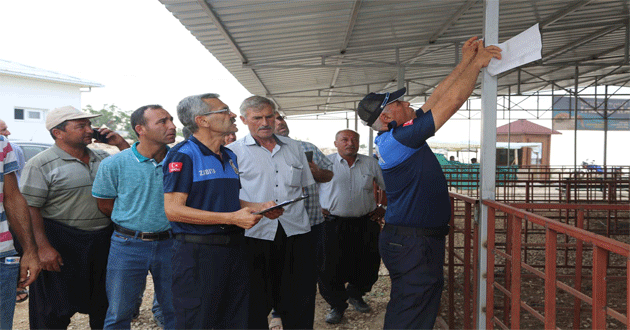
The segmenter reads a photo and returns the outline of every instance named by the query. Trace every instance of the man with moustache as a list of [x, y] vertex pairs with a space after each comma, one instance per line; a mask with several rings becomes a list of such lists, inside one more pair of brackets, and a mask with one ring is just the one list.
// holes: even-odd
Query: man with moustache
[[[173, 275], [172, 291], [178, 329], [243, 329], [248, 327], [250, 278], [250, 273], [243, 232], [258, 223], [262, 215], [253, 214], [276, 204], [271, 201], [264, 203], [253, 203], [239, 199], [239, 165], [235, 154], [223, 146], [225, 135], [237, 131], [235, 120], [236, 115], [219, 99], [219, 95], [210, 93], [186, 97], [177, 105], [178, 119], [193, 133], [190, 137], [170, 150], [164, 162], [164, 204], [166, 215], [170, 221], [175, 238], [172, 263]], [[264, 213], [267, 218], [274, 219], [282, 214], [282, 208]]]
[[386, 186], [388, 209], [385, 215], [385, 224], [379, 240], [379, 247], [383, 262], [389, 271], [392, 284], [391, 295], [384, 321], [384, 329], [433, 329], [439, 308], [444, 281], [443, 269], [445, 253], [445, 236], [449, 233], [450, 204], [446, 180], [438, 161], [426, 142], [462, 105], [472, 93], [480, 70], [488, 65], [492, 58], [501, 59], [501, 50], [496, 46], [483, 47], [483, 42], [473, 37], [463, 44], [462, 59], [456, 67], [437, 87], [423, 106], [414, 112], [409, 103], [401, 100], [407, 89], [403, 88], [392, 93], [369, 93], [359, 104], [357, 111], [364, 123], [379, 132], [375, 142], [378, 148], [379, 160]]
[[333, 164], [334, 177], [331, 181], [320, 185], [320, 199], [324, 216], [326, 220], [323, 224], [323, 254], [325, 258], [322, 264], [318, 278], [320, 293], [332, 308], [326, 318], [326, 322], [335, 324], [340, 322], [349, 302], [358, 312], [367, 313], [372, 309], [363, 299], [363, 295], [371, 290], [373, 284], [377, 281], [380, 264], [380, 256], [378, 250], [378, 240], [380, 225], [376, 222], [385, 212], [381, 205], [377, 206], [374, 195], [374, 182], [382, 189], [385, 189], [382, 173], [375, 158], [359, 154], [359, 134], [353, 130], [345, 129], [336, 134], [334, 143], [338, 153], [327, 156]]
[[[46, 127], [55, 141], [54, 145], [29, 160], [23, 171], [20, 183], [21, 190], [28, 204], [35, 237], [43, 270], [38, 278], [30, 287], [29, 310], [30, 327], [37, 329], [57, 329], [66, 328], [75, 312], [90, 314], [90, 327], [102, 329], [108, 304], [105, 289], [105, 278], [112, 228], [110, 219], [98, 209], [96, 198], [91, 196], [92, 185], [101, 161], [110, 155], [106, 152], [87, 148], [93, 139], [93, 130], [89, 119], [100, 116], [85, 113], [71, 106], [53, 109], [46, 116]], [[121, 150], [129, 148], [129, 144], [118, 134], [102, 127], [99, 132], [106, 138], [108, 144], [117, 146]]]
[[139, 139], [131, 148], [109, 157], [102, 161], [92, 188], [92, 194], [97, 200], [99, 210], [111, 218], [114, 225], [107, 268], [106, 287], [109, 304], [104, 326], [105, 329], [129, 329], [134, 314], [137, 300], [145, 289], [147, 273], [151, 271], [157, 300], [161, 309], [165, 329], [174, 329], [176, 325], [171, 293], [172, 275], [171, 263], [173, 239], [170, 224], [164, 212], [163, 183], [162, 165], [169, 148], [167, 144], [174, 143], [176, 135], [176, 129], [171, 115], [159, 105], [147, 105], [139, 108], [131, 114], [131, 124]]
[[[273, 307], [280, 316], [285, 329], [307, 329], [313, 326], [315, 287], [314, 239], [312, 235], [308, 216], [302, 200], [286, 207], [285, 213], [276, 220], [264, 218], [255, 226], [246, 231], [252, 264], [252, 282], [249, 327], [255, 329], [267, 328], [267, 317]], [[259, 96], [251, 96], [243, 101], [240, 107], [241, 119], [249, 128], [249, 134], [228, 146], [239, 158], [242, 186], [239, 197], [243, 200], [257, 202], [271, 199], [277, 203], [301, 197], [303, 189], [315, 183], [309, 169], [306, 157], [297, 141], [274, 134], [276, 111], [275, 104], [269, 99]]]
[[[298, 141], [301, 145], [304, 152], [310, 152], [313, 160], [308, 162], [312, 176], [316, 182], [316, 184], [308, 186], [303, 191], [309, 196], [304, 202], [311, 226], [311, 231], [316, 243], [316, 256], [315, 260], [317, 269], [321, 266], [322, 255], [321, 236], [321, 229], [324, 218], [321, 210], [318, 183], [328, 182], [333, 178], [332, 163], [314, 144], [304, 141]], [[290, 132], [284, 116], [276, 111], [275, 124], [275, 134], [288, 137]], [[280, 316], [274, 310], [270, 324], [271, 330], [275, 327], [281, 327], [282, 325]]]

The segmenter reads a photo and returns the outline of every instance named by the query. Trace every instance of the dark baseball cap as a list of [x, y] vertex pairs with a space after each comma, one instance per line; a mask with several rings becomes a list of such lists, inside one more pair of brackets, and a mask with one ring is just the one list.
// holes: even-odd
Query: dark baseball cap
[[374, 123], [387, 105], [400, 99], [406, 92], [406, 88], [404, 87], [394, 92], [380, 93], [370, 93], [361, 100], [358, 106], [357, 111], [359, 116], [365, 125], [370, 126]]

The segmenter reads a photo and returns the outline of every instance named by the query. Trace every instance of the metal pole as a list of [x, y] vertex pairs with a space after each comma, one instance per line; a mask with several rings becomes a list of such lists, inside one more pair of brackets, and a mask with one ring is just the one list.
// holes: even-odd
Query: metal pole
[[605, 87], [604, 104], [604, 152], [603, 165], [605, 169], [607, 165], [607, 148], [608, 126], [608, 86], [606, 83]]
[[577, 64], [576, 63], [575, 71], [575, 75], [574, 96], [575, 100], [574, 105], [574, 172], [577, 172], [577, 140], [578, 122], [577, 118], [578, 114], [578, 84], [579, 68]]
[[[496, 156], [497, 90], [497, 76], [491, 76], [485, 68], [482, 72], [481, 111], [481, 146], [480, 169], [480, 194], [481, 200], [495, 200]], [[485, 309], [495, 306], [486, 306], [487, 288], [487, 256], [488, 218], [489, 212], [488, 207], [480, 202], [479, 235], [478, 247], [479, 245], [478, 286], [477, 320], [476, 329], [487, 329]], [[485, 45], [498, 44], [499, 0], [484, 0], [484, 9], [483, 34]]]

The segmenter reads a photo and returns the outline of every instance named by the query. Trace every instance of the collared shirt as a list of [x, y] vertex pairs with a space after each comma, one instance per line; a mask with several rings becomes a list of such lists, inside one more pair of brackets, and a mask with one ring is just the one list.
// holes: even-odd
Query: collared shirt
[[376, 159], [362, 154], [358, 154], [356, 159], [352, 166], [337, 153], [326, 156], [333, 162], [333, 179], [329, 182], [320, 184], [320, 200], [322, 208], [326, 209], [333, 215], [344, 217], [358, 217], [363, 216], [377, 208], [375, 202], [373, 183], [375, 181], [381, 189], [385, 189], [385, 185], [382, 174]]
[[[164, 161], [163, 172], [164, 176], [163, 183], [163, 193], [179, 192], [188, 194], [185, 205], [196, 209], [213, 212], [234, 212], [241, 209], [239, 197], [240, 183], [239, 179], [237, 158], [233, 152], [221, 146], [220, 151], [221, 155], [216, 154], [193, 136], [182, 142], [169, 151]], [[205, 235], [210, 234], [221, 234], [242, 231], [240, 227], [233, 225], [201, 225], [170, 221], [174, 233]]]
[[[317, 182], [316, 184], [307, 186], [304, 192], [310, 196], [304, 201], [311, 227], [323, 222], [324, 218], [321, 209], [319, 194], [319, 185]], [[299, 141], [302, 147], [305, 152], [312, 151], [313, 153], [313, 162], [321, 169], [332, 171], [333, 164], [315, 145], [309, 142]]]
[[[251, 202], [261, 202], [274, 201], [278, 203], [296, 198], [302, 195], [303, 188], [315, 183], [310, 171], [306, 157], [300, 145], [297, 141], [280, 136], [276, 136], [276, 145], [272, 151], [260, 146], [250, 134], [226, 146], [239, 157], [242, 187], [240, 191], [240, 199]], [[299, 201], [285, 207], [284, 214], [277, 219], [273, 220], [264, 217], [258, 224], [246, 231], [246, 236], [261, 239], [273, 241], [275, 237], [279, 221], [288, 236], [306, 233], [310, 231], [310, 225], [303, 201]]]
[[379, 161], [386, 184], [388, 206], [384, 222], [395, 225], [424, 228], [440, 227], [449, 224], [451, 209], [447, 183], [438, 160], [425, 141], [435, 133], [434, 121], [431, 111], [425, 113], [420, 108], [416, 113], [416, 118], [398, 127], [391, 128], [385, 132], [379, 133], [375, 140], [378, 149]]
[[98, 170], [92, 189], [92, 195], [97, 198], [106, 199], [114, 199], [114, 204], [111, 216], [113, 222], [128, 229], [145, 232], [160, 232], [172, 228], [165, 214], [164, 207], [162, 162], [158, 163], [153, 159], [148, 158], [139, 153], [137, 149], [139, 142], [135, 142], [131, 148], [122, 151], [103, 160]]
[[96, 199], [91, 195], [92, 185], [101, 161], [109, 155], [106, 151], [88, 149], [89, 160], [87, 164], [63, 151], [56, 144], [48, 149], [36, 155], [27, 162], [20, 181], [20, 188], [29, 206], [39, 208], [43, 218], [48, 218], [78, 229], [91, 231], [103, 229], [111, 224], [111, 220], [98, 209]]
[[3, 203], [4, 199], [4, 179], [5, 175], [18, 171], [18, 164], [15, 152], [4, 136], [0, 136], [0, 213], [0, 258], [13, 255], [15, 254], [12, 235], [9, 231], [8, 221], [6, 215]]

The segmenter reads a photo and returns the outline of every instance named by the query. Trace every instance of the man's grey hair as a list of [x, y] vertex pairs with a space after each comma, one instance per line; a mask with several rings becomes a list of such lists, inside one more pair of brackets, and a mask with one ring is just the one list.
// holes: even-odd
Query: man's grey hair
[[246, 117], [248, 109], [253, 108], [257, 110], [260, 110], [266, 106], [270, 106], [274, 112], [277, 112], [275, 103], [271, 100], [267, 98], [262, 96], [255, 95], [249, 97], [244, 100], [240, 106], [240, 114], [244, 117]]
[[178, 118], [182, 124], [186, 127], [193, 133], [197, 132], [199, 128], [196, 123], [195, 120], [196, 117], [205, 113], [211, 111], [210, 106], [202, 100], [204, 99], [215, 98], [219, 98], [219, 94], [213, 93], [204, 94], [189, 96], [181, 100], [177, 106], [177, 110]]

